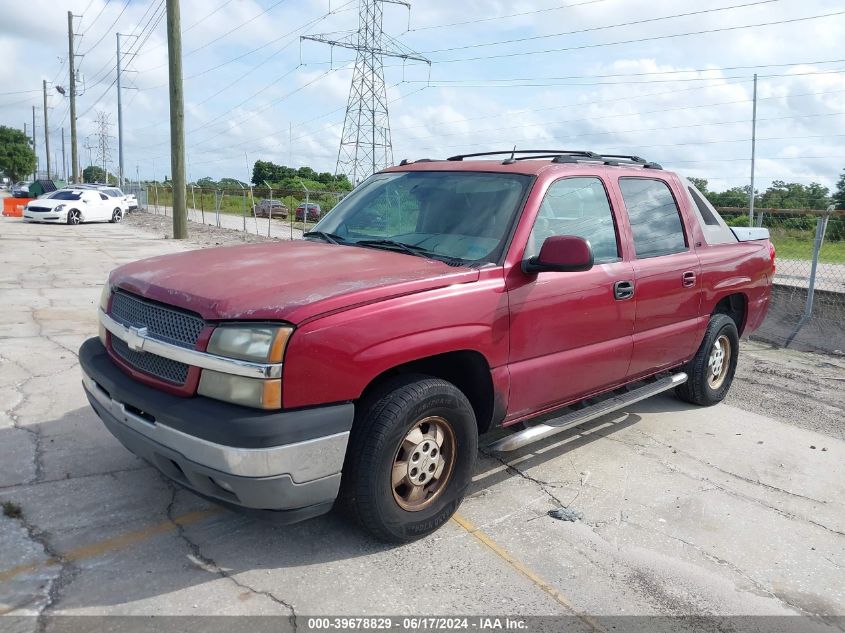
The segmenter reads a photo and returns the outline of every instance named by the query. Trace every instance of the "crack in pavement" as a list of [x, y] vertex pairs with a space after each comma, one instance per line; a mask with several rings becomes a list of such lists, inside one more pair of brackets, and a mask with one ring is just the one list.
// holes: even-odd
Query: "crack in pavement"
[[73, 581], [80, 570], [64, 556], [52, 547], [48, 539], [47, 533], [38, 529], [25, 518], [25, 512], [18, 520], [26, 532], [27, 538], [41, 546], [44, 552], [48, 556], [47, 564], [59, 566], [58, 573], [49, 580], [49, 588], [46, 594], [46, 603], [38, 612], [36, 630], [39, 633], [46, 631], [47, 623], [46, 617], [51, 610], [55, 608], [60, 599], [62, 589]]
[[550, 484], [544, 481], [538, 480], [516, 466], [511, 464], [501, 457], [480, 447], [479, 452], [487, 457], [492, 459], [503, 465], [509, 473], [514, 474], [537, 485], [543, 492], [556, 502], [559, 507], [568, 507], [552, 492], [547, 488]]
[[172, 492], [171, 499], [166, 509], [166, 515], [169, 521], [175, 526], [177, 534], [186, 544], [192, 555], [205, 566], [205, 570], [215, 574], [224, 579], [231, 581], [234, 585], [255, 595], [263, 596], [290, 611], [289, 620], [294, 630], [297, 630], [297, 616], [294, 606], [278, 597], [270, 591], [260, 590], [244, 583], [238, 579], [228, 571], [224, 569], [213, 559], [202, 553], [199, 545], [191, 540], [184, 527], [173, 514], [178, 489], [169, 481], [165, 479], [166, 483]]
[[0, 491], [11, 491], [20, 488], [35, 486], [40, 486], [48, 484], [66, 481], [74, 481], [82, 479], [105, 476], [109, 476], [113, 477], [120, 474], [150, 469], [154, 468], [146, 463], [139, 466], [85, 474], [69, 477], [63, 477], [51, 479], [45, 479], [35, 482], [26, 482], [2, 486], [0, 486]]

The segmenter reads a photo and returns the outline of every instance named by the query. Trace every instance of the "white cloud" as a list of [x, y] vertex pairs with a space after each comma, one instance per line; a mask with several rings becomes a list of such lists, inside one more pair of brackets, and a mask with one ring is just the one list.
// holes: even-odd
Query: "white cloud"
[[[837, 0], [776, 1], [738, 9], [506, 44], [432, 53], [431, 88], [427, 66], [385, 59], [395, 158], [443, 157], [459, 152], [543, 145], [638, 153], [688, 174], [709, 178], [716, 188], [746, 184], [750, 157], [751, 77], [755, 68], [729, 69], [738, 66], [759, 66], [758, 180], [764, 187], [771, 178], [834, 183], [845, 162], [841, 133], [845, 119], [845, 73], [819, 73], [845, 68], [845, 63], [763, 66], [844, 58], [845, 16], [677, 38], [652, 39], [669, 34], [799, 18], [842, 10]], [[333, 171], [352, 71], [337, 69], [355, 57], [352, 51], [299, 40], [299, 34], [336, 32], [357, 27], [357, 4], [346, 0], [313, 0], [275, 5], [275, 0], [182, 0], [187, 141], [191, 176], [244, 176], [245, 157], [310, 165], [321, 171]], [[409, 33], [407, 11], [399, 5], [385, 5], [385, 30], [411, 49], [429, 51], [518, 38], [529, 38], [711, 8], [693, 0], [655, 0], [647, 5], [620, 0], [568, 0], [567, 10], [551, 0], [431, 0], [413, 3]], [[41, 106], [41, 78], [67, 84], [67, 66], [59, 67], [67, 52], [67, 8], [81, 14], [88, 0], [69, 0], [60, 11], [52, 0], [35, 0], [6, 7], [0, 29], [0, 122], [19, 127], [31, 118], [31, 105]], [[138, 74], [125, 74], [124, 114], [127, 172], [147, 175], [169, 173], [169, 120], [167, 94], [167, 51], [163, 22], [130, 65]], [[115, 125], [114, 30], [129, 33], [144, 26], [150, 3], [131, 2], [118, 20], [123, 3], [94, 0], [79, 24], [78, 50], [87, 52], [77, 65], [86, 78], [86, 91], [78, 100], [80, 144], [92, 132], [96, 109], [110, 112]], [[60, 145], [58, 127], [68, 128], [67, 101], [53, 92], [49, 101], [54, 153]], [[605, 46], [592, 45], [638, 38], [640, 43]], [[557, 48], [572, 50], [532, 55], [523, 52]], [[454, 63], [443, 60], [492, 56], [499, 57]], [[486, 19], [514, 13], [528, 14], [504, 19]], [[461, 26], [428, 28], [465, 21]]]

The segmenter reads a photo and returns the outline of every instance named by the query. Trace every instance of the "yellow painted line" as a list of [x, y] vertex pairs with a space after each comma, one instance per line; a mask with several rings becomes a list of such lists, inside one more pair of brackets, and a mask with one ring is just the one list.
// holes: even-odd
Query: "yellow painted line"
[[515, 570], [521, 574], [561, 605], [571, 612], [594, 630], [603, 633], [607, 633], [606, 629], [590, 616], [579, 612], [563, 593], [515, 557], [469, 520], [456, 512], [451, 519], [478, 541], [502, 559]]
[[[96, 557], [111, 551], [119, 550], [148, 539], [156, 535], [162, 534], [176, 530], [178, 525], [185, 526], [196, 523], [204, 519], [221, 513], [223, 509], [215, 508], [204, 510], [193, 511], [177, 517], [172, 521], [164, 521], [139, 530], [76, 548], [66, 553], [62, 558], [69, 563]], [[61, 565], [61, 561], [55, 558], [50, 558], [42, 563], [21, 565], [0, 572], [0, 583], [6, 582], [22, 574], [33, 572], [42, 567]]]

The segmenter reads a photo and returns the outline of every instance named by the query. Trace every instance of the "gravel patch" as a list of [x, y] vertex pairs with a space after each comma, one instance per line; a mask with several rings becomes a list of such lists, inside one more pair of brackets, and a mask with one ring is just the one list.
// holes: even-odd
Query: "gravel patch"
[[[211, 247], [280, 240], [252, 233], [217, 227], [189, 221], [187, 242], [204, 247]], [[164, 239], [173, 239], [172, 218], [141, 211], [135, 211], [125, 215], [124, 222], [128, 224], [150, 232]]]
[[725, 402], [742, 409], [774, 418], [795, 426], [845, 440], [845, 357], [789, 350], [750, 341], [742, 341], [736, 377]]

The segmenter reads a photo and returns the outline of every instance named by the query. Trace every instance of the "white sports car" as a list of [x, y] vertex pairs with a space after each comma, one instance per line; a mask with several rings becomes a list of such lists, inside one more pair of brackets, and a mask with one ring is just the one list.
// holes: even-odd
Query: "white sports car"
[[63, 189], [41, 198], [31, 201], [24, 207], [23, 220], [34, 222], [65, 223], [74, 225], [84, 222], [106, 221], [116, 223], [122, 220], [124, 212], [122, 201], [118, 201], [96, 190], [76, 189]]

